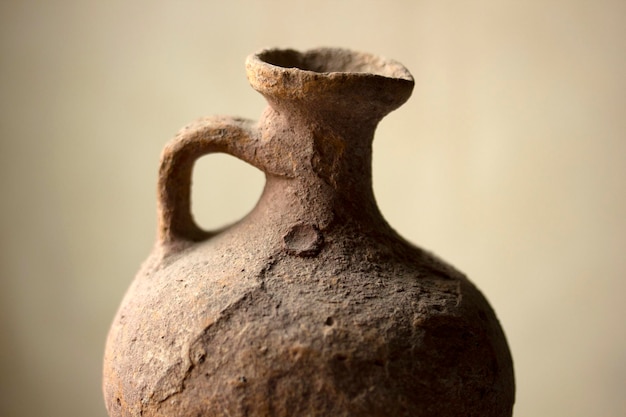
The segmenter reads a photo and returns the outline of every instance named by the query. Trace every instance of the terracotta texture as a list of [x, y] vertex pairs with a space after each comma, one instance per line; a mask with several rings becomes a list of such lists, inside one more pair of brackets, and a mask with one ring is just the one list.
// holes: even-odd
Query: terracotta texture
[[[290, 50], [265, 50], [246, 59], [246, 67], [251, 86], [265, 96], [269, 105], [258, 123], [230, 117], [212, 117], [199, 120], [182, 129], [163, 151], [158, 187], [159, 240], [130, 287], [115, 318], [109, 334], [104, 361], [104, 395], [109, 416], [177, 416], [511, 416], [514, 399], [513, 364], [503, 332], [488, 302], [464, 275], [430, 254], [405, 241], [386, 223], [376, 205], [371, 186], [371, 145], [377, 122], [408, 99], [414, 86], [410, 73], [398, 62], [341, 49], [318, 49], [302, 53]], [[190, 213], [190, 180], [193, 163], [201, 155], [223, 151], [249, 163], [266, 173], [266, 186], [256, 207], [241, 221], [214, 233], [197, 228]]]

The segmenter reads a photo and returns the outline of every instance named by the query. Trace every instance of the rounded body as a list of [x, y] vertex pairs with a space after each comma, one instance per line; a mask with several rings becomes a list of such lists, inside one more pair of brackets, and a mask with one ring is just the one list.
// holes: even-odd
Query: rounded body
[[[163, 153], [159, 184], [159, 241], [137, 275], [116, 316], [108, 338], [104, 366], [104, 393], [109, 416], [116, 416], [511, 416], [514, 399], [513, 367], [507, 343], [495, 315], [482, 295], [462, 274], [430, 254], [406, 242], [385, 222], [372, 197], [370, 168], [371, 142], [377, 121], [408, 98], [414, 82], [399, 63], [343, 50], [323, 49], [306, 52], [268, 50], [249, 58], [247, 65], [252, 86], [266, 96], [270, 105], [258, 124], [231, 118], [203, 119], [183, 129]], [[189, 178], [194, 159], [209, 152], [228, 152], [262, 169], [267, 175], [266, 187], [256, 208], [238, 223], [219, 232], [206, 233], [196, 227], [189, 212]]]

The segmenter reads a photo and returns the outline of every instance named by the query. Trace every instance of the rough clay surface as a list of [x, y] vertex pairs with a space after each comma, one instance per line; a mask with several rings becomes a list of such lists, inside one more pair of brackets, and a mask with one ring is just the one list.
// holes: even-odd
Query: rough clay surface
[[[307, 416], [511, 416], [514, 399], [513, 367], [505, 338], [494, 313], [482, 295], [462, 274], [426, 252], [407, 243], [388, 226], [376, 207], [371, 188], [371, 143], [378, 120], [407, 100], [414, 85], [411, 76], [399, 63], [335, 48], [305, 52], [270, 50], [251, 56], [246, 63], [250, 82], [271, 103], [258, 124], [225, 116], [202, 119], [184, 128], [164, 150], [159, 181], [159, 240], [126, 295], [111, 327], [104, 360], [104, 395], [110, 417]], [[266, 189], [254, 210], [238, 223], [219, 232], [207, 233], [197, 228], [189, 211], [189, 189], [193, 161], [210, 152], [227, 152], [250, 163], [267, 173]]]

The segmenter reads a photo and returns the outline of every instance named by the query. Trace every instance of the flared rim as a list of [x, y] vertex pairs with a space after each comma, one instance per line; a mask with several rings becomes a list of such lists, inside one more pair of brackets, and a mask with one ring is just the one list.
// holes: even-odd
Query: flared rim
[[271, 48], [262, 50], [248, 57], [247, 63], [251, 67], [268, 67], [280, 71], [299, 72], [329, 77], [335, 74], [357, 76], [374, 76], [392, 79], [399, 79], [413, 82], [413, 78], [408, 70], [399, 62], [372, 54], [360, 52], [342, 48], [318, 48], [302, 52], [292, 49]]
[[342, 48], [319, 48], [301, 52], [293, 49], [284, 49], [274, 48], [262, 50], [249, 56], [246, 61], [246, 68], [248, 79], [252, 87], [274, 103], [286, 101], [293, 103], [297, 101], [310, 103], [316, 101], [336, 105], [340, 103], [350, 106], [357, 102], [364, 102], [388, 112], [405, 102], [411, 94], [415, 82], [409, 71], [399, 62], [372, 54], [354, 51]]

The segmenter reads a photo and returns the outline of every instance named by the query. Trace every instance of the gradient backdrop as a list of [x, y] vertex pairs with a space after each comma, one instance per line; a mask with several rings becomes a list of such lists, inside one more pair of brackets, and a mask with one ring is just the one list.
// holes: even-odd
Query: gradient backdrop
[[[407, 238], [436, 253], [466, 272], [490, 299], [504, 327], [515, 359], [518, 390], [515, 417], [618, 417], [626, 415], [626, 255], [626, 5], [625, 1], [323, 1], [167, 1], [4, 0], [0, 4], [0, 410], [2, 417], [105, 417], [100, 388], [102, 351], [107, 329], [125, 289], [151, 248], [155, 233], [155, 187], [160, 148], [179, 128], [196, 117], [218, 113], [257, 118], [266, 104], [247, 84], [243, 63], [246, 55], [266, 46], [296, 47], [341, 46], [383, 55], [403, 62], [415, 74], [416, 86], [412, 100], [382, 121], [375, 141], [374, 178], [376, 196], [389, 222]], [[258, 171], [224, 155], [201, 159], [194, 174], [194, 214], [207, 229], [241, 218], [254, 204], [265, 180]]]

